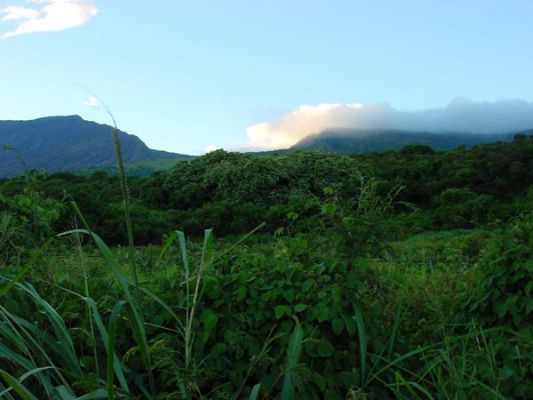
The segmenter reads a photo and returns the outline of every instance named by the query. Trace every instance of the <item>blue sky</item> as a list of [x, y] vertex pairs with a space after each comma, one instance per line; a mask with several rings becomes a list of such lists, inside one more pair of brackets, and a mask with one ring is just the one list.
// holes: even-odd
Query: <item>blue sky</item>
[[[354, 118], [338, 119], [356, 109], [399, 112], [403, 110], [444, 109], [462, 103], [453, 99], [464, 97], [475, 103], [519, 99], [528, 102], [517, 104], [527, 111], [533, 100], [533, 2], [528, 0], [498, 1], [485, 0], [453, 1], [351, 0], [190, 1], [154, 0], [150, 1], [72, 0], [0, 0], [0, 34], [5, 37], [0, 43], [0, 119], [29, 119], [49, 115], [79, 114], [85, 118], [108, 123], [107, 117], [100, 109], [84, 105], [89, 94], [82, 86], [97, 94], [112, 110], [121, 129], [139, 135], [150, 147], [185, 153], [202, 153], [208, 148], [274, 147], [289, 143], [318, 127], [355, 123]], [[45, 7], [58, 14], [44, 23]]]

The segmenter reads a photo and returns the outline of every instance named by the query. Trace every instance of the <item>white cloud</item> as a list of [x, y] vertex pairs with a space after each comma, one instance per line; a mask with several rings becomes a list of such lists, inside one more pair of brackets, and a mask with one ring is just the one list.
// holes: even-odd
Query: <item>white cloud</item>
[[35, 19], [39, 17], [39, 11], [33, 9], [22, 7], [12, 6], [10, 7], [4, 8], [1, 12], [6, 15], [1, 19], [5, 21], [26, 19], [28, 20]]
[[374, 129], [394, 129], [418, 131], [443, 132], [504, 133], [533, 128], [533, 103], [521, 100], [510, 100], [491, 102], [475, 102], [459, 97], [443, 108], [418, 110], [398, 110], [387, 104], [330, 104], [304, 105], [273, 122], [263, 122], [250, 126], [246, 129], [248, 138], [248, 146], [257, 149], [276, 149], [289, 147], [310, 134], [318, 133], [329, 128], [345, 128], [369, 130]]
[[0, 10], [0, 14], [3, 14], [2, 21], [17, 21], [18, 25], [12, 30], [2, 35], [3, 39], [23, 34], [39, 32], [43, 32], [60, 31], [76, 27], [82, 26], [98, 13], [98, 9], [94, 5], [92, 0], [25, 0], [36, 5], [32, 7], [9, 6]]
[[83, 105], [91, 107], [99, 107], [102, 105], [99, 101], [96, 96], [90, 95], [87, 99], [83, 104]]
[[251, 126], [247, 128], [248, 140], [251, 147], [266, 149], [272, 149], [289, 147], [294, 144], [299, 140], [311, 133], [319, 132], [329, 127], [339, 125], [336, 121], [341, 114], [346, 114], [360, 109], [364, 105], [358, 104], [319, 104], [314, 106], [306, 105], [301, 106], [296, 110], [284, 115], [278, 123], [262, 122]]

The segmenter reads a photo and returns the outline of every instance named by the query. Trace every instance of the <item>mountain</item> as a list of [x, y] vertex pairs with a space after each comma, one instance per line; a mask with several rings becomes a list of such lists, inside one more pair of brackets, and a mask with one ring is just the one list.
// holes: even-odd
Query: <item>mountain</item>
[[[78, 116], [55, 116], [26, 121], [0, 121], [0, 178], [15, 176], [24, 172], [24, 168], [44, 169], [50, 172], [67, 171], [79, 171], [83, 173], [91, 173], [97, 170], [102, 170], [112, 173], [116, 173], [116, 161], [110, 126], [85, 120]], [[455, 148], [460, 145], [470, 147], [480, 144], [502, 141], [511, 141], [515, 133], [501, 134], [446, 133], [421, 132], [394, 130], [329, 129], [317, 134], [309, 135], [290, 148], [273, 151], [250, 153], [259, 156], [275, 153], [285, 153], [299, 149], [316, 150], [345, 153], [360, 153], [399, 149], [408, 144], [418, 144], [427, 145], [438, 150], [446, 150]], [[128, 168], [128, 173], [136, 175], [145, 175], [155, 171], [169, 169], [176, 160], [193, 158], [192, 156], [151, 149], [136, 136], [120, 131], [119, 135], [124, 160]], [[522, 133], [533, 134], [533, 129]]]
[[[112, 166], [116, 163], [114, 148], [112, 137], [112, 127], [85, 120], [78, 116], [55, 116], [26, 121], [0, 121], [0, 178], [19, 175], [24, 172], [23, 162], [28, 168], [43, 169], [52, 172]], [[119, 131], [119, 135], [124, 160], [127, 164], [142, 161], [165, 159], [183, 159], [191, 156], [150, 149], [141, 139], [134, 135]]]
[[[387, 150], [397, 150], [408, 144], [418, 144], [427, 145], [438, 150], [446, 150], [453, 149], [460, 145], [471, 147], [476, 145], [501, 141], [511, 141], [516, 133], [500, 134], [462, 133], [441, 133], [394, 130], [329, 129], [318, 134], [306, 136], [291, 148], [296, 149], [320, 150], [333, 152], [354, 153], [377, 152]], [[526, 134], [531, 134], [533, 131], [527, 131]]]

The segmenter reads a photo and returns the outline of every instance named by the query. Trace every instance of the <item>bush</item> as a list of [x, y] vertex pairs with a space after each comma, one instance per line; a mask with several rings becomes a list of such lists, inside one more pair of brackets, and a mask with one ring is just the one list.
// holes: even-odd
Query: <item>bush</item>
[[440, 193], [435, 199], [434, 203], [436, 207], [435, 214], [435, 221], [442, 229], [442, 226], [453, 229], [458, 228], [471, 228], [488, 220], [488, 212], [493, 200], [491, 196], [485, 194], [479, 195], [471, 190], [466, 188], [449, 188]]
[[497, 233], [483, 255], [479, 265], [482, 270], [483, 278], [478, 290], [468, 303], [467, 310], [475, 315], [482, 322], [491, 326], [506, 325], [518, 329], [531, 328], [533, 317], [533, 225], [532, 214], [527, 214]]
[[[361, 349], [358, 339], [356, 318], [369, 311], [363, 305], [359, 308], [361, 292], [364, 288], [364, 271], [361, 267], [336, 259], [334, 250], [319, 241], [312, 243], [308, 237], [283, 237], [274, 244], [264, 245], [265, 252], [243, 249], [219, 260], [205, 277], [202, 306], [198, 313], [194, 354], [198, 355], [197, 363], [204, 363], [198, 384], [206, 391], [216, 388], [233, 395], [244, 381], [248, 383], [260, 383], [265, 393], [276, 393], [280, 391], [287, 346], [297, 318], [303, 330], [305, 339], [296, 381], [298, 398], [341, 398], [350, 386], [363, 386], [366, 376], [352, 371], [361, 367]], [[174, 280], [158, 283], [162, 299], [170, 305], [176, 298], [181, 298], [185, 293], [178, 292]], [[375, 339], [378, 333], [369, 314], [365, 328]], [[372, 351], [380, 352], [380, 340], [372, 340]], [[316, 252], [311, 250], [324, 245], [324, 251]]]
[[20, 256], [27, 250], [33, 247], [37, 243], [42, 241], [49, 237], [53, 232], [54, 224], [60, 217], [63, 208], [61, 203], [53, 199], [47, 198], [41, 193], [36, 191], [29, 185], [19, 194], [10, 198], [5, 197], [0, 194], [0, 254], [2, 254], [0, 261], [6, 262], [12, 256], [16, 255]]

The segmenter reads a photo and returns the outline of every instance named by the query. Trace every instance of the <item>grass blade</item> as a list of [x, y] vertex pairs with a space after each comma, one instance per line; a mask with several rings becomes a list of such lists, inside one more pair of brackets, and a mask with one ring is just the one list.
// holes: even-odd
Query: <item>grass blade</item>
[[14, 377], [5, 371], [0, 369], [0, 376], [9, 386], [11, 388], [19, 395], [22, 400], [38, 400], [38, 398], [33, 395], [27, 388]]
[[[107, 346], [108, 340], [109, 342], [108, 335], [95, 302], [92, 298], [88, 297], [83, 299], [88, 305], [91, 308], [92, 312], [91, 314], [94, 321], [99, 332], [104, 346]], [[124, 391], [129, 392], [129, 390], [124, 374], [124, 369], [122, 363], [119, 358], [115, 355], [113, 359], [113, 367], [116, 375], [121, 387]]]
[[117, 326], [117, 320], [126, 302], [122, 301], [118, 301], [113, 308], [110, 318], [108, 326], [107, 356], [106, 379], [107, 377], [107, 392], [109, 400], [114, 400], [114, 371], [115, 349], [115, 342]]
[[361, 384], [363, 387], [366, 382], [367, 376], [367, 365], [366, 367], [367, 359], [367, 341], [365, 327], [362, 312], [359, 305], [355, 303], [354, 307], [356, 312], [355, 318], [356, 320], [359, 342], [360, 361], [361, 375]]
[[303, 336], [303, 330], [298, 320], [296, 318], [296, 324], [289, 343], [285, 373], [281, 396], [281, 400], [290, 400], [294, 399], [295, 386], [293, 374], [295, 368], [299, 362], [302, 348]]
[[258, 398], [261, 386], [261, 384], [256, 384], [253, 388], [250, 394], [249, 399], [250, 400], [257, 400]]
[[150, 352], [146, 336], [143, 319], [138, 309], [134, 306], [136, 303], [129, 289], [129, 284], [126, 278], [120, 270], [116, 260], [108, 247], [102, 239], [95, 233], [87, 229], [77, 229], [65, 232], [59, 235], [60, 236], [77, 233], [82, 233], [90, 236], [93, 240], [104, 257], [107, 264], [120, 285], [128, 304], [129, 322], [140, 352], [143, 362], [147, 369], [150, 385], [153, 391], [155, 389]]

